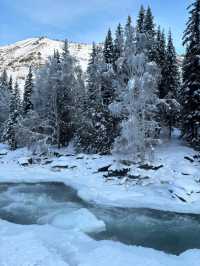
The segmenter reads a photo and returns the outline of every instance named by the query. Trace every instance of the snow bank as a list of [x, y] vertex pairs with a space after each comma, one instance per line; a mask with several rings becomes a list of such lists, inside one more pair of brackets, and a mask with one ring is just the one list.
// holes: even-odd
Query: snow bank
[[200, 251], [196, 250], [191, 250], [184, 253], [179, 256], [170, 255], [156, 250], [139, 247], [133, 247], [111, 241], [95, 241], [79, 231], [69, 230], [65, 230], [48, 225], [38, 226], [39, 225], [29, 226], [22, 226], [13, 224], [0, 220], [0, 266], [65, 266], [69, 265], [84, 266], [134, 266], [132, 265], [142, 266], [199, 266], [200, 256]]
[[68, 266], [69, 264], [63, 261], [61, 257], [51, 251], [36, 237], [34, 233], [30, 232], [21, 233], [16, 235], [12, 235], [13, 232], [11, 231], [8, 236], [1, 236], [0, 243], [0, 266], [48, 266]]

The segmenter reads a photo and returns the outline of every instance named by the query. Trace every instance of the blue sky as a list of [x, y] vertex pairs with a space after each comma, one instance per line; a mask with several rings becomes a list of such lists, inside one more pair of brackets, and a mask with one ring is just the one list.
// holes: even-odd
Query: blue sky
[[69, 40], [74, 41], [90, 43], [94, 41], [98, 42], [103, 40], [108, 28], [115, 29], [118, 22], [125, 23], [127, 15], [130, 14], [135, 19], [141, 4], [145, 6], [150, 5], [156, 18], [156, 22], [166, 29], [171, 28], [173, 33], [176, 47], [179, 53], [184, 52], [181, 43], [181, 39], [187, 17], [186, 8], [193, 0], [0, 0], [0, 8], [1, 12], [0, 21], [0, 44], [7, 44], [30, 37], [47, 36], [51, 38], [60, 39], [68, 38]]

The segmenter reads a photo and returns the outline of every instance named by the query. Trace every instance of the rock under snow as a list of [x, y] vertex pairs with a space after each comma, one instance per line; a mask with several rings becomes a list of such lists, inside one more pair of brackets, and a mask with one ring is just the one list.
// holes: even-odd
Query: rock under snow
[[104, 222], [99, 220], [90, 212], [86, 209], [81, 209], [65, 214], [59, 214], [54, 217], [51, 222], [52, 225], [59, 228], [64, 229], [77, 229], [85, 233], [96, 233], [100, 232], [105, 231], [105, 226]]
[[29, 166], [27, 165], [32, 164], [32, 158], [28, 157], [22, 157], [24, 158], [20, 158], [19, 157], [18, 162], [21, 166]]
[[0, 149], [0, 156], [2, 156], [7, 155], [8, 151], [6, 149], [2, 149], [1, 151]]

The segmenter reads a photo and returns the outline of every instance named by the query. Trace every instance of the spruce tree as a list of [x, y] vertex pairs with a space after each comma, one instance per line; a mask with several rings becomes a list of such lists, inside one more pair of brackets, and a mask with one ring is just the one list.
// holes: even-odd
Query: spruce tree
[[143, 4], [140, 8], [139, 15], [138, 14], [137, 24], [136, 28], [138, 33], [144, 33], [144, 26], [146, 15], [145, 8], [144, 10]]
[[16, 102], [15, 91], [12, 86], [12, 78], [10, 78], [9, 87], [11, 91], [10, 99], [9, 104], [9, 118], [5, 126], [3, 134], [3, 138], [10, 146], [12, 150], [15, 150], [17, 148], [16, 131], [17, 122], [18, 116], [19, 114], [17, 109], [16, 108]]
[[159, 27], [158, 29], [156, 43], [156, 52], [155, 61], [159, 67], [160, 69], [160, 80], [158, 88], [159, 97], [162, 99], [167, 95], [167, 76], [166, 72], [167, 62], [166, 43], [166, 39], [164, 31], [161, 32]]
[[[172, 36], [170, 31], [168, 35], [168, 41], [166, 49], [166, 55], [165, 57], [163, 51], [165, 50], [161, 49], [162, 53], [161, 53], [163, 61], [160, 61], [161, 74], [160, 87], [159, 85], [160, 92], [160, 96], [162, 99], [159, 106], [160, 108], [160, 113], [161, 123], [163, 126], [168, 128], [169, 132], [169, 138], [171, 138], [173, 127], [177, 127], [180, 114], [180, 105], [178, 101], [178, 92], [180, 85], [180, 76], [177, 61], [175, 48], [173, 42]], [[160, 37], [161, 42], [160, 44], [162, 48], [164, 44], [164, 38], [163, 33]]]
[[14, 87], [14, 91], [13, 94], [14, 92], [15, 104], [15, 110], [17, 110], [20, 114], [21, 110], [21, 101], [19, 87], [17, 80]]
[[200, 31], [200, 0], [195, 0], [189, 7], [189, 17], [185, 32], [183, 38], [183, 43], [186, 47], [186, 53], [183, 68], [183, 85], [181, 94], [182, 98], [182, 103], [183, 107], [182, 114], [182, 126], [183, 136], [191, 143], [195, 146], [198, 146], [200, 143], [200, 85]]
[[177, 61], [177, 57], [175, 48], [173, 42], [171, 31], [169, 31], [168, 37], [168, 41], [166, 51], [166, 69], [165, 73], [166, 77], [166, 86], [165, 90], [166, 95], [170, 93], [171, 97], [175, 98], [176, 100], [178, 96], [178, 92], [180, 84], [180, 75]]
[[82, 122], [77, 132], [77, 146], [82, 150], [86, 152], [93, 153], [109, 153], [115, 137], [115, 128], [114, 120], [111, 114], [109, 109], [109, 105], [113, 100], [114, 96], [113, 81], [114, 76], [114, 72], [111, 65], [105, 62], [104, 55], [104, 51], [99, 47], [94, 46], [91, 56], [90, 61], [87, 72], [88, 83], [87, 84], [87, 97], [84, 108], [82, 114]]
[[115, 64], [118, 59], [123, 56], [124, 48], [124, 36], [123, 29], [121, 25], [122, 24], [119, 24], [116, 31], [116, 34], [114, 42], [114, 49], [113, 53], [114, 61], [114, 67], [116, 66]]
[[112, 34], [111, 30], [109, 29], [105, 40], [103, 54], [104, 52], [104, 58], [106, 63], [108, 64], [112, 64], [114, 60], [114, 48]]
[[0, 77], [0, 126], [8, 119], [9, 113], [9, 100], [11, 92], [9, 89], [9, 83], [8, 79], [7, 72], [6, 73], [5, 69]]
[[152, 37], [152, 39], [155, 35], [155, 26], [154, 19], [151, 8], [150, 7], [149, 5], [146, 12], [146, 15], [144, 21], [144, 33], [145, 33]]
[[9, 81], [8, 85], [8, 89], [12, 94], [13, 86], [13, 79], [11, 75]]
[[7, 72], [4, 68], [4, 70], [1, 76], [0, 81], [1, 89], [7, 90], [8, 88], [8, 82], [9, 84]]
[[30, 66], [29, 71], [29, 72], [26, 79], [24, 89], [23, 106], [23, 114], [25, 115], [30, 111], [33, 109], [32, 99], [33, 87], [33, 78], [32, 69]]
[[135, 36], [136, 38], [134, 28], [132, 24], [132, 20], [131, 16], [128, 16], [127, 22], [125, 26], [125, 57], [127, 57], [131, 54], [135, 52]]
[[95, 62], [97, 54], [97, 48], [95, 43], [93, 43], [92, 50], [89, 61], [87, 71], [87, 80], [88, 88], [90, 91], [88, 95], [89, 95], [91, 101], [95, 99], [96, 95], [95, 96], [95, 91], [93, 91], [94, 85], [95, 87], [96, 77], [96, 73], [97, 69], [96, 68], [96, 62]]
[[156, 49], [155, 57], [155, 61], [159, 66], [161, 65], [161, 61], [162, 61], [160, 57], [161, 54], [163, 54], [163, 50], [162, 52], [160, 45], [161, 45], [161, 37], [162, 31], [161, 33], [161, 28], [159, 25], [156, 32], [155, 41], [155, 51]]
[[156, 33], [155, 28], [154, 18], [152, 14], [152, 12], [150, 6], [148, 6], [145, 17], [144, 22], [143, 31], [146, 35], [147, 39], [147, 44], [146, 46], [147, 54], [149, 61], [155, 61], [156, 55], [156, 51], [155, 44], [156, 46], [155, 37]]

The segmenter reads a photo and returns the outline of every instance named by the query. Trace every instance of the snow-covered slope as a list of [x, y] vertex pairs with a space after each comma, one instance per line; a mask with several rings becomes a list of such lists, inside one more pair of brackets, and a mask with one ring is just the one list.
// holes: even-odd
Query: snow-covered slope
[[[28, 39], [9, 45], [0, 47], [0, 72], [2, 72], [5, 68], [8, 72], [8, 74], [12, 74], [14, 80], [18, 80], [21, 87], [24, 83], [24, 79], [28, 71], [29, 66], [32, 65], [36, 69], [43, 65], [47, 61], [48, 57], [54, 53], [54, 50], [58, 50], [62, 52], [63, 45], [63, 41], [53, 40], [49, 39], [45, 37], [39, 38], [32, 38]], [[70, 53], [75, 56], [80, 63], [81, 66], [84, 72], [87, 67], [90, 51], [91, 53], [92, 46], [88, 44], [70, 43], [69, 45]]]

